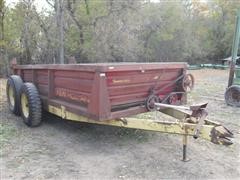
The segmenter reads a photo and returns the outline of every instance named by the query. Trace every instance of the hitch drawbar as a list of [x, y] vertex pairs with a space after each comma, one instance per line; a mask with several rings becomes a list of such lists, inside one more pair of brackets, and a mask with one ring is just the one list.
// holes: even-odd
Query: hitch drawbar
[[225, 127], [219, 123], [214, 121], [211, 121], [207, 119], [206, 118], [208, 114], [206, 110], [207, 103], [206, 103], [195, 105], [189, 106], [191, 107], [177, 106], [158, 103], [155, 103], [157, 110], [163, 113], [173, 117], [179, 120], [179, 125], [180, 125], [187, 131], [184, 133], [179, 132], [184, 135], [192, 136], [196, 139], [200, 137], [207, 140], [211, 141], [212, 143], [225, 145], [229, 145], [233, 144], [230, 138], [233, 138], [233, 133], [230, 131]]
[[65, 119], [82, 122], [105, 125], [115, 126], [129, 128], [146, 130], [167, 133], [183, 135], [183, 161], [187, 160], [186, 154], [187, 144], [187, 137], [192, 135], [195, 139], [198, 138], [202, 138], [210, 141], [216, 144], [229, 145], [233, 144], [230, 138], [233, 138], [233, 134], [226, 128], [217, 122], [211, 121], [206, 119], [207, 115], [206, 109], [207, 103], [195, 105], [188, 107], [171, 105], [159, 103], [154, 103], [155, 110], [175, 118], [178, 121], [161, 121], [156, 118], [154, 119], [124, 118], [102, 121], [96, 121], [83, 116], [80, 116], [69, 111], [63, 106], [59, 107], [49, 105], [48, 111]]
[[206, 110], [206, 107], [208, 103], [199, 104], [197, 105], [193, 105], [189, 107], [179, 106], [170, 105], [159, 103], [155, 103], [155, 106], [156, 110], [173, 117], [179, 120], [179, 125], [181, 125], [183, 130], [185, 130], [185, 134], [180, 132], [179, 134], [183, 134], [183, 155], [182, 160], [185, 162], [189, 160], [187, 157], [187, 137], [188, 135], [192, 136], [196, 139], [200, 137], [210, 141], [215, 144], [229, 145], [233, 144], [230, 138], [233, 138], [233, 133], [223, 126], [220, 123], [208, 120], [206, 118], [208, 114]]

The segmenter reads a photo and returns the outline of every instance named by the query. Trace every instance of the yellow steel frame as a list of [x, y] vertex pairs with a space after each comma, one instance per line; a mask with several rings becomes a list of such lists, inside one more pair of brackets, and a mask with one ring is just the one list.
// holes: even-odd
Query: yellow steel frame
[[[103, 125], [107, 125], [121, 127], [154, 131], [166, 133], [179, 134], [183, 136], [183, 156], [182, 161], [188, 161], [187, 154], [187, 136], [193, 136], [194, 138], [200, 137], [204, 139], [208, 140], [216, 144], [231, 145], [232, 143], [228, 137], [232, 138], [232, 133], [220, 124], [216, 122], [210, 121], [205, 119], [202, 119], [200, 114], [200, 119], [193, 117], [199, 117], [194, 115], [193, 110], [191, 113], [191, 108], [183, 107], [177, 107], [172, 105], [158, 104], [154, 105], [165, 107], [161, 109], [157, 109], [163, 113], [173, 117], [179, 120], [178, 122], [169, 122], [149, 119], [129, 118], [113, 119], [115, 120], [97, 121], [93, 120], [86, 117], [75, 114], [69, 111], [63, 106], [57, 107], [50, 105], [48, 107], [49, 112], [65, 119], [74, 121], [90, 123]], [[198, 130], [198, 136], [196, 137], [196, 130]], [[201, 128], [198, 127], [201, 126]]]
[[[193, 136], [197, 125], [196, 123], [191, 123], [182, 121], [176, 122], [157, 121], [155, 120], [150, 119], [128, 118], [124, 118], [112, 120], [102, 121], [97, 121], [78, 115], [66, 110], [64, 106], [58, 107], [54, 107], [56, 106], [49, 105], [48, 107], [48, 111], [64, 119], [81, 122], [91, 123], [95, 124], [106, 125], [121, 127], [129, 128], [146, 130], [167, 133], [178, 134], [182, 135]], [[201, 128], [199, 137], [213, 142], [213, 138], [211, 134], [212, 134], [214, 128], [219, 127], [223, 127], [218, 123], [211, 121], [204, 120], [206, 121], [202, 128]], [[166, 109], [162, 112], [176, 118], [180, 117], [184, 118], [184, 112], [174, 110], [175, 113], [171, 113], [174, 112], [167, 109]], [[217, 144], [221, 144], [221, 142], [217, 142]]]

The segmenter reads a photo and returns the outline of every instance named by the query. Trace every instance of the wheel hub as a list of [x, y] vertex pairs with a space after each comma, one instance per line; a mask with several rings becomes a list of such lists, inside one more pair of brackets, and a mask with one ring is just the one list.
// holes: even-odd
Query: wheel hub
[[8, 93], [9, 101], [11, 106], [14, 107], [15, 105], [15, 100], [14, 96], [15, 96], [14, 92], [13, 87], [9, 86]]
[[29, 107], [28, 100], [26, 94], [22, 94], [21, 97], [21, 106], [23, 115], [27, 118], [29, 117]]
[[155, 104], [155, 103], [159, 103], [160, 101], [159, 97], [155, 95], [151, 95], [147, 98], [146, 103], [146, 108], [150, 111], [154, 111], [156, 109]]
[[185, 92], [189, 92], [193, 90], [194, 86], [194, 78], [192, 74], [186, 74], [183, 79], [182, 83], [182, 87]]

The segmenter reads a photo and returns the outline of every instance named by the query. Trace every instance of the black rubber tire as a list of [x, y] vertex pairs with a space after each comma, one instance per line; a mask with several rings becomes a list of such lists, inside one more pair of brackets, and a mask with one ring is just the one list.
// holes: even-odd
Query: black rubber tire
[[24, 83], [21, 88], [21, 92], [20, 97], [21, 98], [23, 94], [25, 94], [27, 98], [29, 113], [28, 117], [25, 117], [22, 106], [21, 104], [21, 115], [25, 124], [30, 127], [36, 127], [40, 125], [42, 121], [42, 106], [40, 98], [39, 93], [36, 87], [33, 83]]
[[233, 85], [231, 86], [226, 90], [225, 95], [225, 101], [228, 105], [233, 106], [240, 107], [240, 86], [236, 85]]
[[[20, 76], [16, 75], [12, 75], [8, 78], [7, 83], [6, 89], [7, 99], [10, 111], [16, 115], [19, 116], [21, 115], [20, 110], [20, 90], [23, 84], [23, 82]], [[12, 87], [13, 89], [14, 94], [14, 98], [15, 104], [13, 105], [11, 105], [9, 95], [9, 87]]]

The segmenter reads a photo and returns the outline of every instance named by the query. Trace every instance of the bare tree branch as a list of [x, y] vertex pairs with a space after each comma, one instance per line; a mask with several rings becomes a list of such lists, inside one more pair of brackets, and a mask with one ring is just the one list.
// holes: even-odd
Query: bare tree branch
[[72, 0], [67, 0], [68, 8], [67, 7], [70, 16], [78, 28], [80, 33], [80, 43], [83, 44], [84, 44], [83, 29], [82, 31], [83, 27], [77, 19], [77, 17], [75, 15], [75, 8], [73, 7], [76, 7], [75, 4], [76, 3], [75, 0], [71, 1]]
[[87, 14], [88, 16], [90, 13], [88, 4], [88, 0], [84, 0]]
[[51, 3], [50, 0], [46, 0], [46, 1], [50, 6], [54, 8], [55, 7], [54, 4]]

